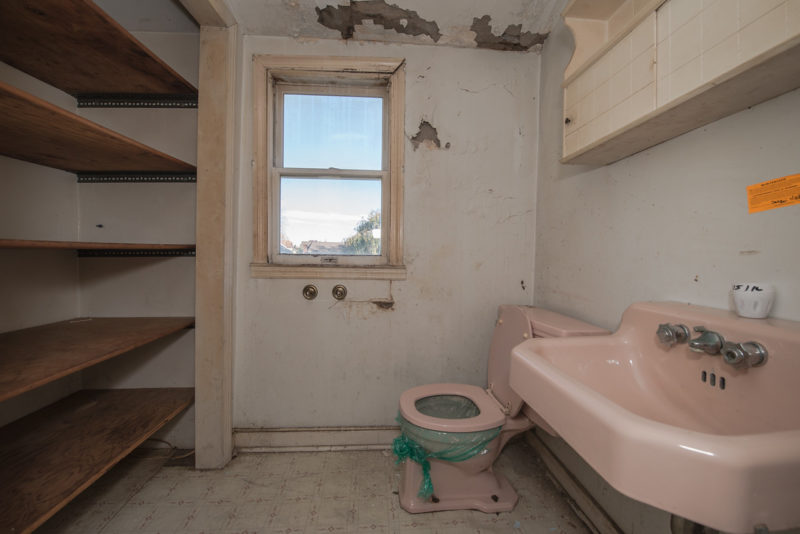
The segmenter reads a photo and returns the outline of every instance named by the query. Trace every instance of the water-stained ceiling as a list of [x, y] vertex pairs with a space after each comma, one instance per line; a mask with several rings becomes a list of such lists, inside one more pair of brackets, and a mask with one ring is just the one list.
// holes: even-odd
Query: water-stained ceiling
[[[351, 39], [357, 41], [397, 42], [430, 45], [484, 48], [515, 51], [538, 50], [557, 19], [567, 0], [225, 0], [244, 34], [317, 39]], [[177, 0], [142, 0], [132, 3], [127, 0], [97, 0], [98, 4], [130, 30], [157, 31], [196, 31], [196, 26]]]
[[555, 22], [564, 4], [563, 0], [286, 0], [226, 0], [245, 34], [314, 38], [345, 39], [514, 50], [538, 49]]

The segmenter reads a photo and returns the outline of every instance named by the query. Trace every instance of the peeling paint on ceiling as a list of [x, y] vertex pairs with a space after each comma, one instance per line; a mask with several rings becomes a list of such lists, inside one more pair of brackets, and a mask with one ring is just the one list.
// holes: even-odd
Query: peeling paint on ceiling
[[471, 29], [476, 35], [475, 41], [478, 48], [485, 48], [497, 50], [505, 50], [526, 51], [537, 45], [542, 45], [547, 37], [549, 33], [534, 33], [529, 31], [521, 32], [521, 24], [515, 24], [509, 25], [503, 33], [499, 36], [492, 33], [491, 19], [488, 14], [480, 18], [474, 18]]
[[226, 0], [240, 25], [240, 30], [247, 35], [282, 36], [307, 38], [410, 43], [427, 45], [481, 48], [516, 51], [537, 51], [558, 18], [567, 0], [268, 0]]
[[367, 21], [371, 21], [395, 32], [415, 36], [426, 35], [436, 42], [440, 39], [441, 35], [437, 22], [422, 19], [416, 11], [403, 9], [396, 5], [389, 5], [383, 0], [353, 0], [349, 5], [339, 6], [329, 5], [324, 8], [315, 8], [318, 18], [318, 22], [324, 26], [339, 31], [343, 39], [351, 39], [354, 35], [356, 25], [362, 25]]

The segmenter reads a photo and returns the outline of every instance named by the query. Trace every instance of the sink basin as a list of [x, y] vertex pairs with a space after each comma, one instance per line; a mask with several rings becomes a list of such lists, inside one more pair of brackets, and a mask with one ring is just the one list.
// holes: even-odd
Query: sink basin
[[[800, 526], [800, 322], [771, 319], [742, 319], [732, 312], [678, 303], [636, 303], [625, 310], [619, 330], [610, 336], [536, 339], [527, 340], [513, 349], [509, 384], [542, 419], [616, 489], [633, 498], [713, 528], [736, 533], [753, 533], [755, 525], [765, 525], [772, 531]], [[659, 343], [655, 333], [661, 322], [704, 327], [719, 333], [730, 342], [759, 341], [770, 352], [765, 365], [740, 370], [724, 363], [721, 356], [692, 352], [685, 343], [667, 347]]]

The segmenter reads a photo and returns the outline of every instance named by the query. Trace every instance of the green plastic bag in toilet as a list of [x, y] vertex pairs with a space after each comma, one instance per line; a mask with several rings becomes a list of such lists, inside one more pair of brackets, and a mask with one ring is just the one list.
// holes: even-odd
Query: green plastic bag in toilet
[[[414, 425], [398, 414], [396, 419], [400, 426], [401, 434], [393, 442], [393, 451], [397, 458], [397, 464], [409, 458], [422, 466], [423, 478], [418, 495], [425, 500], [433, 495], [433, 485], [430, 474], [430, 458], [453, 462], [465, 461], [485, 452], [488, 444], [500, 434], [501, 427], [475, 432], [447, 432], [431, 430]], [[444, 395], [438, 395], [419, 400], [416, 407], [427, 415], [448, 419], [460, 419], [478, 416], [477, 408], [470, 400], [463, 397]], [[418, 403], [424, 401], [426, 405], [422, 408]]]

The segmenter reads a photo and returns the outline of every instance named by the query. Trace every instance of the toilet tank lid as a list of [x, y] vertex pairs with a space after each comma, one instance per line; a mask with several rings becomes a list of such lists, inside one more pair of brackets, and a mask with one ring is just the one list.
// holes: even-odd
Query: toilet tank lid
[[534, 307], [524, 307], [525, 314], [531, 322], [533, 335], [537, 337], [556, 337], [579, 336], [606, 335], [611, 333], [610, 331], [570, 317], [545, 309]]

